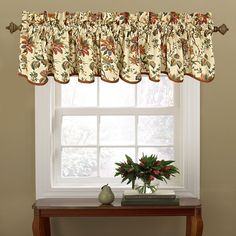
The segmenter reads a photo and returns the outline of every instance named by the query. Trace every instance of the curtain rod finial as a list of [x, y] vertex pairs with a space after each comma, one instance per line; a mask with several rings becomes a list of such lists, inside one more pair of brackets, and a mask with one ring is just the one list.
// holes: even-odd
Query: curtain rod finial
[[19, 25], [19, 26], [12, 22], [9, 24], [10, 25], [5, 28], [11, 32], [9, 33], [13, 33], [17, 31], [17, 30], [21, 30], [21, 27], [23, 26]]
[[228, 27], [224, 24], [220, 25], [222, 26], [214, 26], [214, 32], [219, 32], [223, 35], [227, 33], [226, 32], [229, 30]]

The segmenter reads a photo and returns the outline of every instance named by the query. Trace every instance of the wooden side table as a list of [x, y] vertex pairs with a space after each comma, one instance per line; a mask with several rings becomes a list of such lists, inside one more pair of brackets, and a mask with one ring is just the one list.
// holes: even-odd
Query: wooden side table
[[67, 198], [48, 198], [46, 199], [40, 199], [35, 202], [33, 206], [34, 212], [34, 218], [32, 227], [34, 236], [50, 236], [50, 217], [121, 217], [126, 216], [134, 217], [141, 216], [139, 217], [152, 216], [186, 216], [186, 236], [202, 236], [203, 227], [203, 223], [201, 215], [201, 206], [199, 200], [192, 198], [186, 198], [180, 199], [180, 203], [179, 206], [121, 206], [121, 199], [116, 199], [114, 203], [110, 206], [100, 205], [97, 199]]

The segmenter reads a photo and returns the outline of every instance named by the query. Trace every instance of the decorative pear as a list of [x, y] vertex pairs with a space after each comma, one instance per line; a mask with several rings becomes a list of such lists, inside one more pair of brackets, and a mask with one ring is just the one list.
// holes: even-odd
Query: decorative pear
[[111, 189], [108, 185], [109, 184], [105, 185], [101, 188], [101, 192], [99, 194], [98, 198], [99, 202], [103, 203], [101, 204], [107, 204], [105, 205], [111, 204], [114, 200], [115, 196], [114, 198], [114, 194]]

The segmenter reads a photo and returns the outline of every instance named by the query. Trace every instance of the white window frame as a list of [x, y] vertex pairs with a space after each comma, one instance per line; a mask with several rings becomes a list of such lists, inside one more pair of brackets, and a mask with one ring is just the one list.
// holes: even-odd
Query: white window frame
[[[60, 186], [55, 181], [55, 176], [53, 176], [54, 159], [52, 158], [54, 154], [53, 141], [53, 137], [54, 127], [52, 123], [55, 114], [51, 111], [54, 111], [55, 99], [55, 88], [56, 84], [51, 78], [47, 84], [41, 87], [37, 86], [35, 88], [35, 147], [36, 188], [36, 198], [57, 197], [97, 197], [100, 188], [98, 187], [83, 186], [79, 187], [71, 186]], [[186, 77], [185, 81], [180, 85], [180, 98], [179, 100], [181, 120], [180, 128], [182, 132], [182, 138], [179, 142], [183, 164], [183, 185], [175, 187], [168, 186], [167, 189], [174, 189], [179, 195], [200, 198], [200, 83], [194, 79]], [[112, 187], [113, 190], [116, 196], [121, 196], [125, 187]]]

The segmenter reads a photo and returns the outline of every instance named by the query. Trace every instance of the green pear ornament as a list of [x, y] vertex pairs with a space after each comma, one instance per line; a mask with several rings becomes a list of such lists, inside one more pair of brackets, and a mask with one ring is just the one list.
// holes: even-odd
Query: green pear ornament
[[111, 189], [108, 185], [107, 183], [106, 185], [105, 185], [101, 188], [101, 192], [99, 194], [98, 199], [100, 203], [107, 205], [111, 204], [114, 200], [115, 196], [114, 198], [114, 194]]

